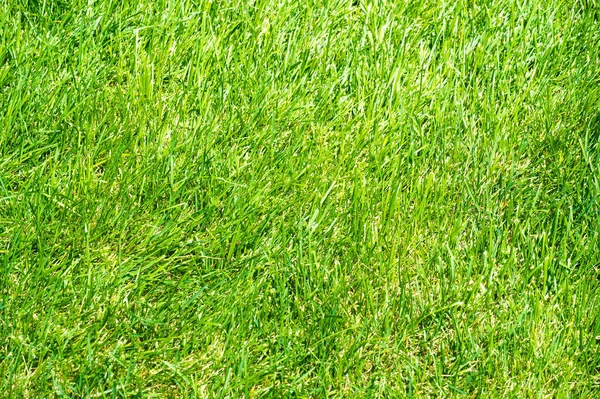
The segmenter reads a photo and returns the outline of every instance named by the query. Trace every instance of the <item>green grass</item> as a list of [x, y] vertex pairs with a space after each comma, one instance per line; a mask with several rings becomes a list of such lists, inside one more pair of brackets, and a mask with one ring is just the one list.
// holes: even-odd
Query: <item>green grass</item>
[[428, 397], [535, 398], [600, 397], [600, 4], [595, 0], [471, 0], [361, 1], [353, 7], [351, 0], [265, 1], [156, 0], [145, 2], [103, 0], [0, 0], [0, 398], [51, 398]]

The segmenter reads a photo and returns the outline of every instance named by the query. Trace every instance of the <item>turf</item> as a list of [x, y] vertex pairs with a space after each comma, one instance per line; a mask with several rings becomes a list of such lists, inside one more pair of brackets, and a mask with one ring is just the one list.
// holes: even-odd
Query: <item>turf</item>
[[0, 0], [0, 398], [105, 398], [369, 397], [600, 398], [600, 4], [594, 0], [240, 1], [178, 0], [130, 1]]

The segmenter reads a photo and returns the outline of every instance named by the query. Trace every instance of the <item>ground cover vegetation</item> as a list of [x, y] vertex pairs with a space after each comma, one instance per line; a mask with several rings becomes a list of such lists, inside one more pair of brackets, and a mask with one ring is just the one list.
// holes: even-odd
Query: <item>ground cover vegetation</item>
[[237, 1], [0, 0], [0, 397], [16, 398], [457, 397], [600, 397], [600, 209], [598, 205], [600, 152], [600, 7], [594, 0]]

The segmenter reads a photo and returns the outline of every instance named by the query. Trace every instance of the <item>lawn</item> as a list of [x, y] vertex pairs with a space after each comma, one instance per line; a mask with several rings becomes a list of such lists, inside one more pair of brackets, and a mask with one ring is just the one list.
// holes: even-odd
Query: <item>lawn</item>
[[595, 0], [358, 0], [150, 0], [0, 0], [0, 398], [593, 398], [600, 398], [600, 3]]

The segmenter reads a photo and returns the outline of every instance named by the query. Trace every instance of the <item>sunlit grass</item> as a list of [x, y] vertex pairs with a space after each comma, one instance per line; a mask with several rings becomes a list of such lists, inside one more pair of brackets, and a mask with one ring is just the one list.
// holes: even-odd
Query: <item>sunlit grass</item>
[[357, 1], [155, 1], [151, 2], [0, 0], [0, 398], [316, 397], [594, 397], [600, 395], [600, 185], [600, 9], [597, 1]]

